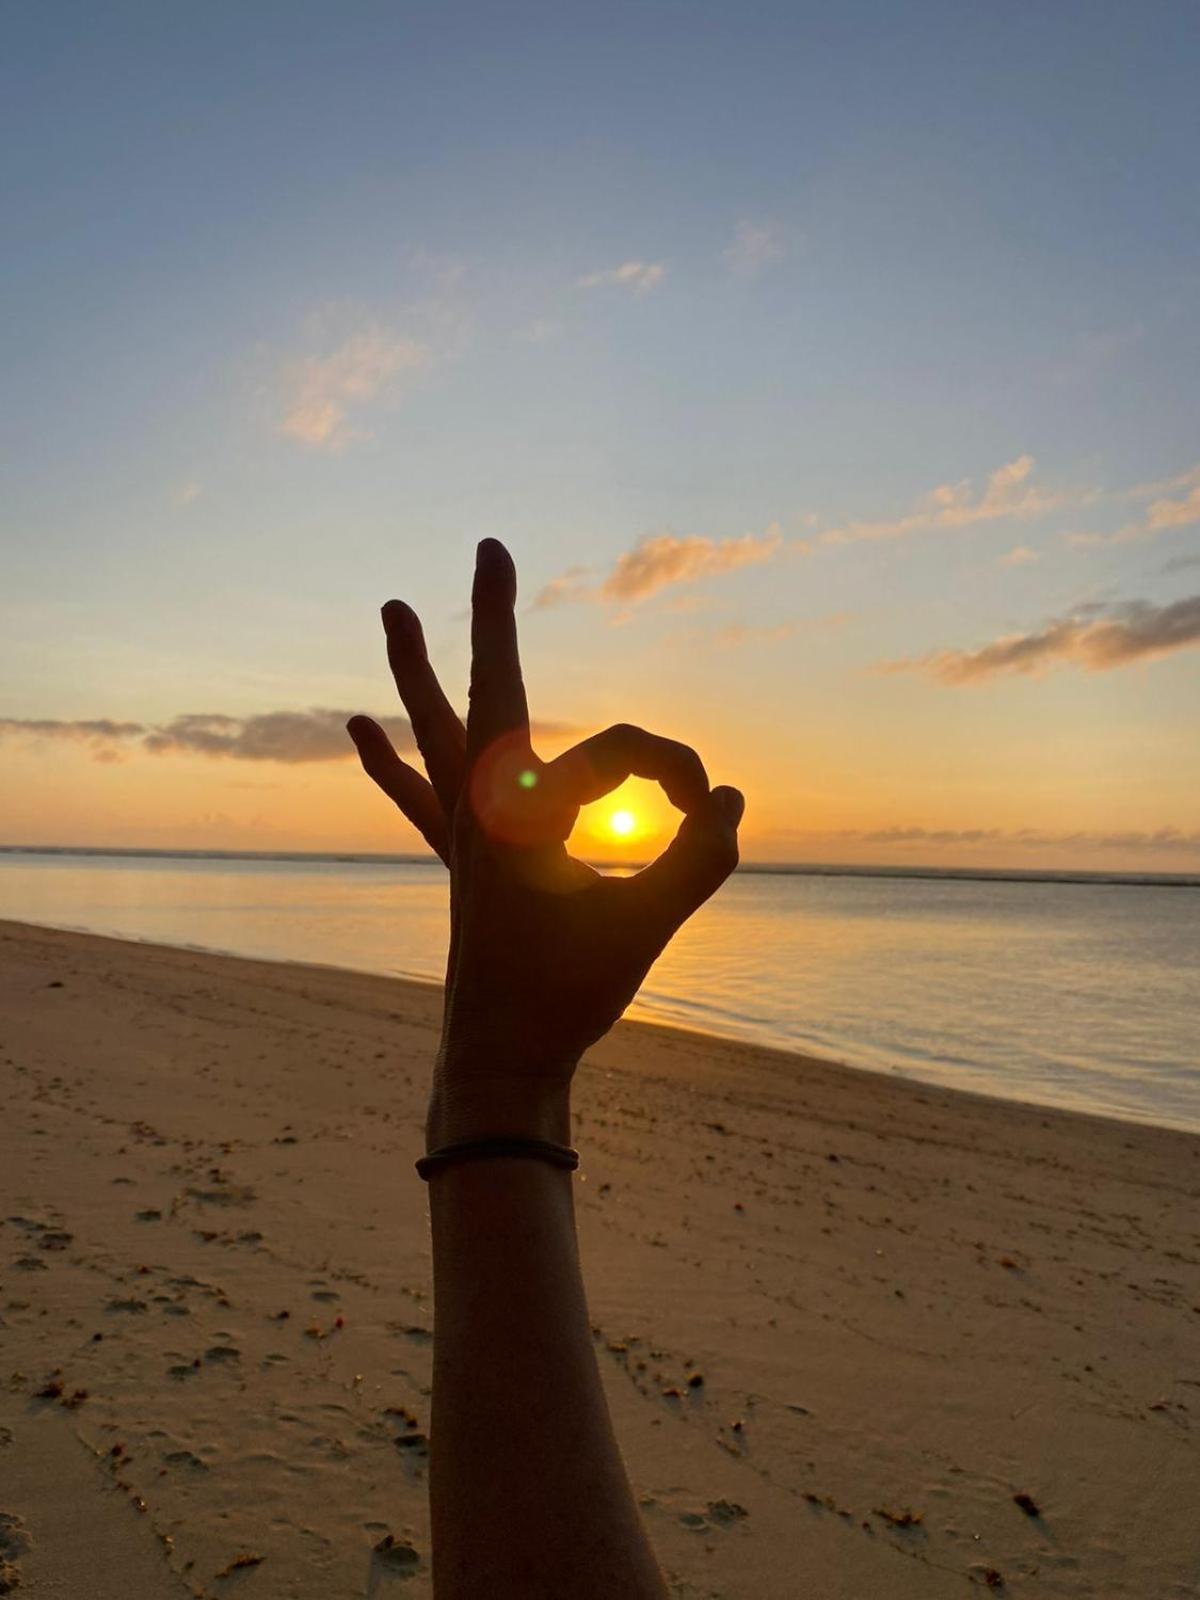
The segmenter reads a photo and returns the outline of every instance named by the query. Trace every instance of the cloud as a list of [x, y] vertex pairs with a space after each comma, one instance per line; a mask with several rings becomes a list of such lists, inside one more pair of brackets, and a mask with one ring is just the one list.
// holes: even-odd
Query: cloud
[[1200, 484], [1200, 464], [1166, 479], [1141, 483], [1133, 486], [1124, 492], [1125, 499], [1152, 499]]
[[531, 609], [536, 610], [549, 609], [574, 600], [589, 598], [591, 593], [586, 582], [589, 568], [574, 565], [562, 574], [550, 580], [535, 596]]
[[433, 353], [428, 345], [373, 322], [352, 331], [324, 353], [307, 355], [286, 364], [281, 374], [282, 408], [279, 432], [307, 447], [337, 451], [363, 433], [351, 423], [351, 415], [373, 402], [394, 396], [401, 375], [418, 372], [430, 363]]
[[1067, 544], [1075, 548], [1093, 548], [1114, 546], [1137, 541], [1146, 537], [1145, 528], [1139, 523], [1129, 523], [1110, 533], [1078, 532], [1066, 533], [1061, 536]]
[[744, 220], [738, 223], [733, 242], [723, 253], [727, 265], [737, 276], [754, 279], [784, 255], [784, 249], [778, 230], [772, 224], [757, 224]]
[[1163, 498], [1153, 501], [1147, 509], [1146, 525], [1148, 531], [1153, 532], [1191, 525], [1200, 521], [1200, 484], [1181, 500]]
[[919, 671], [947, 685], [974, 684], [1002, 674], [1039, 674], [1058, 665], [1072, 665], [1092, 672], [1111, 670], [1140, 661], [1147, 661], [1200, 645], [1200, 594], [1161, 607], [1139, 600], [1106, 607], [1090, 606], [1071, 616], [1054, 619], [1035, 632], [1006, 636], [975, 651], [943, 650], [920, 658], [884, 664], [884, 672]]
[[998, 558], [997, 564], [1003, 567], [1009, 568], [1036, 563], [1040, 558], [1039, 554], [1028, 547], [1023, 545], [1018, 545], [1009, 550], [1006, 554]]
[[623, 287], [638, 295], [649, 293], [661, 284], [666, 274], [666, 265], [662, 262], [649, 263], [638, 260], [629, 260], [616, 267], [594, 272], [576, 280], [576, 287], [587, 289], [603, 287]]
[[1026, 453], [992, 471], [982, 492], [975, 494], [970, 479], [939, 486], [922, 498], [912, 512], [898, 518], [869, 522], [852, 522], [819, 535], [822, 543], [831, 544], [893, 539], [927, 529], [953, 529], [1005, 518], [1028, 520], [1068, 503], [1073, 497], [1063, 492], [1049, 492], [1029, 483], [1036, 460]]
[[[1062, 536], [1067, 544], [1076, 548], [1112, 547], [1149, 540], [1160, 534], [1200, 522], [1200, 465], [1168, 479], [1138, 484], [1120, 494], [1123, 499], [1148, 499], [1152, 502], [1141, 519], [1129, 522], [1109, 533], [1083, 532], [1066, 533]], [[1182, 499], [1173, 499], [1169, 496], [1181, 490], [1191, 490]]]
[[[275, 711], [240, 718], [221, 714], [185, 714], [147, 732], [142, 743], [153, 754], [197, 754], [210, 757], [298, 764], [342, 759], [348, 754], [346, 724], [351, 712], [319, 708], [302, 711]], [[408, 720], [397, 717], [377, 718], [399, 750], [410, 753], [415, 747]]]
[[178, 509], [183, 509], [195, 502], [203, 493], [202, 485], [194, 480], [189, 480], [180, 485], [172, 496], [172, 503]]
[[608, 576], [599, 584], [587, 585], [582, 569], [576, 568], [546, 584], [534, 599], [533, 609], [546, 609], [565, 602], [588, 599], [625, 606], [635, 606], [665, 588], [697, 582], [705, 578], [775, 559], [783, 544], [781, 528], [773, 522], [762, 536], [748, 535], [717, 541], [698, 536], [680, 538], [669, 534], [644, 537], [629, 551], [621, 553]]
[[[275, 711], [240, 717], [217, 713], [187, 713], [160, 725], [110, 720], [66, 721], [47, 719], [0, 719], [0, 737], [44, 739], [85, 745], [96, 760], [112, 761], [125, 752], [140, 750], [159, 756], [184, 755], [293, 765], [342, 760], [355, 755], [345, 727], [352, 711], [313, 708], [300, 711]], [[416, 748], [408, 720], [398, 716], [375, 716], [401, 754], [412, 754]], [[533, 737], [552, 740], [579, 731], [570, 724], [546, 721], [533, 723]]]
[[760, 538], [748, 533], [740, 537], [715, 541], [700, 537], [677, 538], [670, 535], [644, 538], [632, 550], [619, 556], [614, 568], [599, 590], [600, 599], [622, 603], [636, 603], [665, 587], [695, 582], [707, 577], [772, 560], [781, 547], [782, 537], [778, 524], [772, 524]]
[[1161, 568], [1164, 573], [1171, 573], [1200, 567], [1200, 549], [1192, 552], [1179, 554], [1168, 559]]
[[50, 740], [83, 745], [95, 759], [107, 762], [118, 760], [130, 741], [146, 731], [141, 723], [119, 721], [107, 718], [76, 720], [0, 718], [0, 738]]

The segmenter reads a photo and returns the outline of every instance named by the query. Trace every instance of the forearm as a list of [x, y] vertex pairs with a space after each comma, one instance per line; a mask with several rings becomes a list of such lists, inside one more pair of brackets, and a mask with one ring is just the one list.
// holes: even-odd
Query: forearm
[[[436, 1600], [665, 1600], [667, 1591], [651, 1553], [613, 1434], [591, 1337], [577, 1244], [571, 1173], [536, 1160], [503, 1158], [451, 1164], [430, 1181], [435, 1295], [435, 1332], [431, 1458], [431, 1501]], [[564, 1108], [537, 1129], [538, 1135], [566, 1140], [570, 1114]]]

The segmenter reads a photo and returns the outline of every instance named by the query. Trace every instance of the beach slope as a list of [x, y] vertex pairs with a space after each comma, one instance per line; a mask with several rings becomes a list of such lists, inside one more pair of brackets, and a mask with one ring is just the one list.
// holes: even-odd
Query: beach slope
[[[628, 1467], [673, 1594], [691, 1600], [926, 1600], [974, 1594], [1200, 1600], [1200, 1137], [994, 1101], [648, 1024], [623, 1024], [583, 1064], [576, 1090], [577, 1207], [596, 1348]], [[329, 969], [257, 962], [0, 922], [0, 1563], [33, 1596], [417, 1597], [430, 1595], [426, 1483], [432, 1319], [426, 1191], [414, 1173], [441, 1000], [435, 988]]]

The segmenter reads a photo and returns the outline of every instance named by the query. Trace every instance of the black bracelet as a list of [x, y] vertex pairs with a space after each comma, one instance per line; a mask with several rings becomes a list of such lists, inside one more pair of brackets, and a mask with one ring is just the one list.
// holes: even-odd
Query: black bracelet
[[499, 1137], [495, 1138], [459, 1142], [426, 1154], [415, 1162], [417, 1174], [427, 1182], [431, 1174], [457, 1159], [474, 1160], [495, 1157], [518, 1157], [540, 1159], [567, 1170], [575, 1170], [579, 1164], [579, 1152], [572, 1148], [547, 1141], [532, 1139]]

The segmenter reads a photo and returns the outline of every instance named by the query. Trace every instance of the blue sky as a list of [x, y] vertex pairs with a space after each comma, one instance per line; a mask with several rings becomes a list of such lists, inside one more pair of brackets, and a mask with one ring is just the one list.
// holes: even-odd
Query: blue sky
[[[90, 839], [254, 837], [243, 786], [281, 780], [269, 763], [101, 749], [74, 724], [103, 717], [160, 726], [187, 712], [242, 717], [311, 707], [388, 708], [374, 611], [392, 592], [414, 601], [456, 687], [465, 666], [462, 609], [475, 540], [496, 533], [514, 548], [528, 600], [565, 573], [583, 597], [529, 611], [523, 622], [529, 683], [544, 717], [590, 727], [625, 718], [677, 729], [750, 794], [746, 833], [771, 855], [979, 852], [1186, 865], [1200, 858], [1195, 756], [1200, 520], [1188, 511], [1200, 461], [1199, 13], [1184, 5], [562, 5], [17, 6], [0, 23], [0, 148], [4, 153], [0, 718], [21, 794], [0, 835], [84, 828]], [[402, 837], [339, 763], [292, 772], [295, 809], [278, 840], [371, 847]], [[596, 595], [621, 558], [651, 540], [672, 561], [626, 606]], [[977, 652], [1012, 637], [1033, 640], [1032, 670]], [[94, 784], [94, 819], [56, 809], [55, 794]]]

